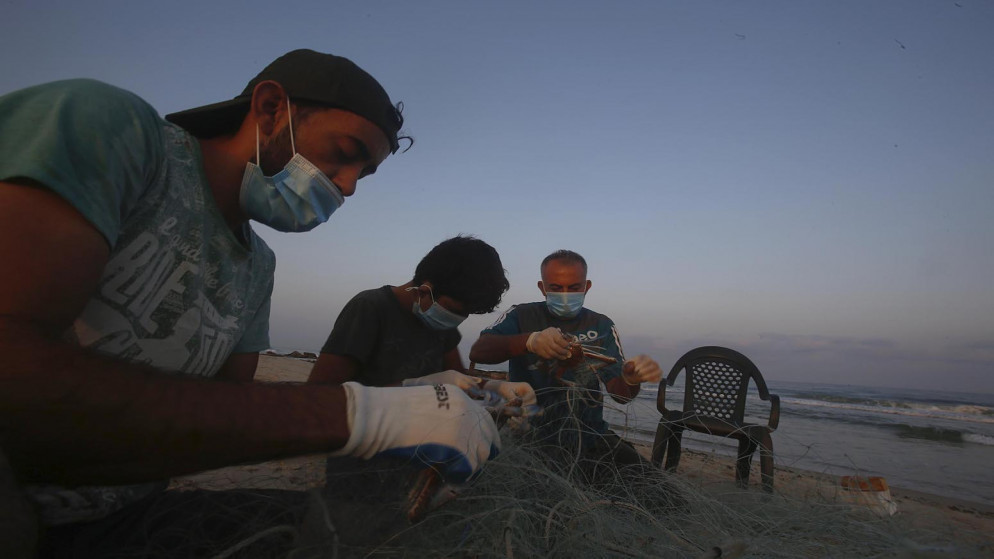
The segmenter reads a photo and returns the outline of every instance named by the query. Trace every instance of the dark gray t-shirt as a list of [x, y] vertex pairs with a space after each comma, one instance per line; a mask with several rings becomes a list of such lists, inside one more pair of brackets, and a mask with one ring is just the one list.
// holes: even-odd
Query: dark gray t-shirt
[[386, 386], [396, 384], [405, 379], [418, 377], [444, 370], [444, 354], [456, 348], [462, 337], [457, 329], [439, 331], [427, 326], [407, 308], [403, 307], [394, 295], [389, 285], [376, 289], [363, 291], [352, 298], [342, 310], [321, 352], [351, 356], [359, 362], [359, 371], [354, 380], [366, 386]]

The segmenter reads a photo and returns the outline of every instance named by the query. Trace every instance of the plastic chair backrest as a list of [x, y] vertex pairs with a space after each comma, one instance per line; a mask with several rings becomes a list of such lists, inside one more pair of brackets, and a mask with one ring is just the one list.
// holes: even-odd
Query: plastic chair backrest
[[737, 424], [744, 422], [746, 399], [750, 379], [754, 380], [762, 399], [768, 399], [768, 389], [757, 367], [743, 354], [727, 348], [716, 346], [704, 346], [690, 351], [679, 359], [667, 378], [667, 384], [673, 386], [680, 372], [685, 369], [687, 373], [685, 384], [684, 413], [691, 412], [696, 415], [712, 417]]

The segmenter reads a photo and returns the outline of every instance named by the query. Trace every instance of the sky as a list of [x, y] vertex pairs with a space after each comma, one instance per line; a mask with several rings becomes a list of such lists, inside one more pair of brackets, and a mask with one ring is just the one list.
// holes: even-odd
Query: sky
[[[585, 305], [615, 320], [627, 355], [649, 354], [667, 371], [683, 353], [700, 345], [724, 345], [749, 355], [774, 389], [777, 381], [821, 382], [994, 393], [994, 6], [994, 2], [929, 0], [532, 2], [126, 1], [2, 0], [0, 28], [6, 47], [0, 58], [0, 94], [51, 80], [88, 76], [134, 91], [163, 114], [232, 98], [272, 59], [299, 47], [347, 56], [375, 76], [404, 108], [406, 131], [416, 143], [388, 159], [326, 223], [309, 233], [287, 234], [255, 226], [278, 255], [270, 336], [273, 347], [318, 352], [343, 305], [360, 290], [409, 281], [420, 258], [439, 242], [457, 234], [476, 235], [499, 250], [511, 287], [500, 307], [542, 299], [536, 286], [541, 258], [563, 247], [585, 256], [593, 283]], [[463, 359], [480, 332], [500, 314], [472, 316], [461, 326]]]

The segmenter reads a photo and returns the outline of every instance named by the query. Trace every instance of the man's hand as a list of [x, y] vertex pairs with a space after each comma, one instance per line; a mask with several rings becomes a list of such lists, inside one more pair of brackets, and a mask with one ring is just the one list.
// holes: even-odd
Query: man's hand
[[652, 359], [645, 355], [639, 355], [634, 358], [625, 362], [622, 372], [622, 379], [629, 385], [636, 386], [644, 382], [657, 382], [661, 380], [662, 376], [662, 371], [657, 363]]
[[509, 402], [520, 398], [522, 407], [537, 404], [537, 398], [534, 390], [532, 386], [525, 382], [511, 382], [499, 380], [489, 380], [484, 384], [483, 389], [500, 394], [503, 398]]
[[459, 483], [465, 481], [480, 469], [484, 462], [498, 454], [500, 447], [500, 439], [496, 425], [488, 412], [455, 386], [447, 385], [375, 388], [349, 382], [342, 385], [347, 394], [350, 436], [345, 446], [331, 454], [335, 456], [348, 455], [368, 459], [378, 455], [412, 457], [441, 471], [447, 481]]
[[526, 347], [529, 352], [546, 359], [565, 359], [570, 356], [569, 343], [560, 329], [554, 327], [550, 327], [541, 331], [532, 333], [528, 338], [526, 343]]
[[[488, 380], [484, 386], [485, 390], [491, 391], [500, 394], [509, 404], [517, 399], [521, 400], [520, 404], [513, 404], [525, 411], [529, 405], [537, 407], [537, 398], [533, 387], [529, 384], [525, 382], [511, 382], [499, 380]], [[506, 423], [513, 431], [522, 432], [527, 430], [529, 425], [526, 417], [510, 417]]]
[[401, 385], [405, 387], [418, 386], [429, 386], [439, 384], [449, 384], [454, 385], [465, 391], [479, 385], [481, 379], [452, 370], [448, 370], [420, 377], [404, 379]]

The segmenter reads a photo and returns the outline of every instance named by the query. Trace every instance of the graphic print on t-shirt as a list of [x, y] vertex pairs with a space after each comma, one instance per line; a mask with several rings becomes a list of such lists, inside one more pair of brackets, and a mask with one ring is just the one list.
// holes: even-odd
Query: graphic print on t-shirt
[[[219, 285], [216, 266], [202, 263], [201, 248], [186, 244], [175, 230], [175, 219], [167, 218], [154, 232], [144, 231], [119, 250], [108, 264], [98, 295], [92, 299], [74, 326], [80, 344], [100, 352], [124, 357], [129, 361], [146, 363], [161, 369], [203, 375], [216, 371], [231, 351], [238, 328], [237, 316], [222, 314], [201, 292], [187, 293], [191, 286], [200, 286], [217, 294], [233, 309], [240, 310], [245, 304], [229, 284]], [[87, 325], [102, 325], [102, 331], [96, 331]]]

